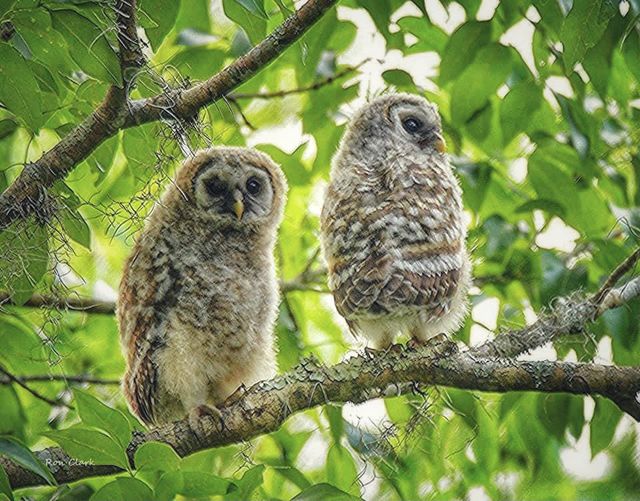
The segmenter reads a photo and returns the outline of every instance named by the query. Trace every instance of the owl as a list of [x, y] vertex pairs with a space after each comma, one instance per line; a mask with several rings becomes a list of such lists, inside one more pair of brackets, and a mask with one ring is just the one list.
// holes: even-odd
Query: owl
[[126, 264], [120, 286], [117, 310], [122, 348], [126, 361], [123, 391], [133, 413], [148, 425], [156, 425], [179, 419], [205, 409], [212, 410], [242, 385], [249, 385], [272, 376], [276, 367], [273, 334], [279, 296], [273, 254], [274, 246], [286, 199], [287, 185], [281, 169], [265, 154], [249, 149], [224, 147], [199, 151], [183, 165], [151, 213]]
[[399, 333], [407, 333], [415, 342], [422, 343], [439, 334], [449, 334], [459, 327], [467, 311], [467, 293], [470, 281], [470, 263], [465, 244], [466, 233], [460, 189], [445, 152], [440, 119], [435, 107], [419, 96], [407, 94], [391, 94], [377, 98], [357, 112], [350, 123], [333, 160], [329, 184], [321, 215], [321, 241], [328, 268], [329, 284], [338, 312], [345, 318], [353, 334], [362, 334], [377, 348], [387, 348]]

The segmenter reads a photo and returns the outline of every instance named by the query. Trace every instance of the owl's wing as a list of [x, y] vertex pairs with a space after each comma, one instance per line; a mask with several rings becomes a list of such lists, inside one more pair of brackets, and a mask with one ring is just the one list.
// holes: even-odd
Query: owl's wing
[[156, 363], [159, 351], [165, 344], [163, 332], [167, 309], [164, 302], [167, 295], [175, 294], [176, 284], [167, 282], [175, 281], [175, 274], [169, 272], [166, 262], [160, 268], [155, 263], [134, 254], [126, 266], [120, 288], [118, 311], [122, 346], [127, 362], [127, 370], [124, 377], [123, 389], [132, 411], [147, 424], [153, 424], [156, 418], [158, 395], [158, 369]]
[[350, 273], [333, 291], [336, 307], [339, 313], [346, 318], [365, 315], [383, 315], [399, 311], [403, 308], [419, 307], [425, 309], [438, 316], [446, 310], [458, 287], [460, 278], [460, 271], [456, 269], [444, 272], [431, 274], [419, 273], [392, 269], [392, 258], [388, 256], [369, 256], [354, 273]]
[[153, 362], [153, 354], [154, 347], [148, 343], [144, 343], [150, 346], [136, 350], [140, 352], [135, 355], [134, 366], [130, 367], [125, 377], [124, 392], [133, 412], [148, 425], [155, 423], [155, 418], [156, 400], [158, 391], [157, 370]]

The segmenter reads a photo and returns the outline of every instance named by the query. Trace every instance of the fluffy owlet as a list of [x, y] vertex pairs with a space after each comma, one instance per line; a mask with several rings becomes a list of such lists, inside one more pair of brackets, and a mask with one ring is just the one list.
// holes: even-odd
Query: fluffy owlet
[[126, 265], [120, 287], [118, 314], [122, 347], [128, 365], [124, 379], [124, 393], [133, 412], [148, 424], [158, 424], [181, 418], [195, 410], [209, 409], [222, 401], [243, 384], [248, 386], [258, 381], [272, 376], [275, 370], [275, 356], [272, 331], [277, 311], [278, 291], [273, 254], [274, 245], [286, 198], [286, 180], [280, 168], [267, 156], [257, 151], [239, 148], [216, 148], [201, 151], [186, 162], [151, 213]]
[[470, 280], [470, 264], [465, 245], [466, 234], [460, 188], [444, 150], [440, 119], [435, 107], [419, 96], [406, 94], [384, 95], [367, 105], [354, 116], [333, 160], [330, 183], [322, 211], [321, 232], [323, 247], [329, 270], [329, 282], [338, 312], [346, 319], [352, 332], [364, 334], [378, 348], [389, 346], [399, 332], [407, 332], [415, 341], [422, 342], [440, 333], [449, 334], [460, 326], [467, 309], [467, 292]]

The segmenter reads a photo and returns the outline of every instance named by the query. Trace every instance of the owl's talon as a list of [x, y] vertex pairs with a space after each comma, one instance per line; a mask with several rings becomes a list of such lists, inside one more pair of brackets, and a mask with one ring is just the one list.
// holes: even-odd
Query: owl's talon
[[410, 339], [407, 345], [411, 350], [415, 350], [427, 348], [431, 350], [435, 355], [442, 356], [450, 355], [458, 351], [458, 347], [445, 333], [440, 333], [424, 341], [414, 337]]
[[383, 350], [377, 349], [367, 346], [364, 349], [364, 351], [365, 357], [371, 360], [378, 356], [385, 351]]
[[211, 405], [203, 404], [190, 410], [188, 416], [189, 424], [191, 428], [196, 434], [201, 435], [205, 433], [205, 427], [203, 427], [203, 418], [206, 417], [212, 418], [219, 427], [220, 428], [224, 428], [224, 424], [222, 412], [216, 407]]
[[228, 406], [242, 399], [247, 392], [247, 388], [243, 383], [228, 397], [227, 397], [223, 403], [223, 406]]

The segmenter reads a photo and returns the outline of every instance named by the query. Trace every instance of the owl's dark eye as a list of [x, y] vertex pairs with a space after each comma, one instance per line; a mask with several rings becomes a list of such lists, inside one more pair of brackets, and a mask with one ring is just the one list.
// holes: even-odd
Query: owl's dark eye
[[409, 117], [402, 120], [402, 125], [405, 130], [410, 133], [415, 133], [419, 131], [423, 126], [423, 122], [419, 119], [415, 117]]
[[214, 197], [218, 197], [224, 194], [226, 190], [226, 186], [223, 182], [216, 178], [212, 178], [205, 181], [205, 186], [207, 191], [210, 196]]
[[247, 180], [246, 184], [246, 188], [248, 192], [252, 195], [255, 195], [259, 193], [261, 189], [261, 182], [255, 177], [251, 177]]

